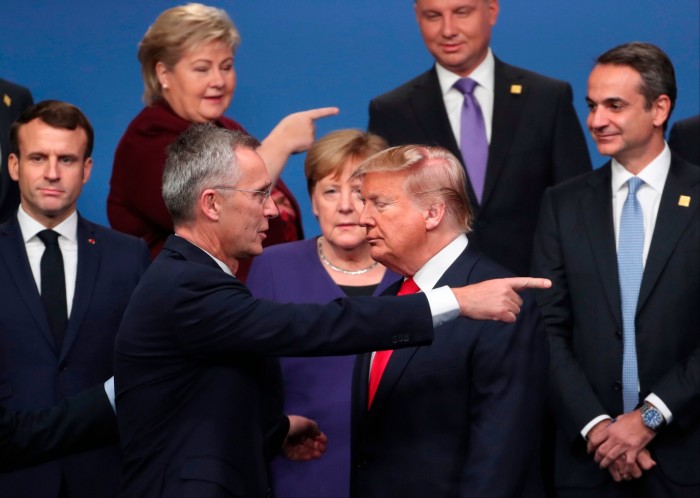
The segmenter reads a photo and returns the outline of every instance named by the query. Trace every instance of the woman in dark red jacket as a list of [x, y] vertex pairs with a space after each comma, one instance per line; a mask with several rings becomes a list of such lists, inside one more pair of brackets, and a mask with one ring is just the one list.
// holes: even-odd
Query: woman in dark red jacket
[[[131, 122], [116, 149], [107, 206], [109, 221], [113, 228], [145, 239], [154, 258], [168, 236], [173, 233], [172, 221], [161, 197], [161, 179], [168, 146], [193, 123], [211, 122], [226, 129], [243, 130], [242, 125], [222, 115], [230, 104], [236, 83], [234, 53], [240, 42], [240, 35], [228, 16], [223, 10], [198, 4], [190, 4], [165, 10], [146, 32], [139, 46], [138, 54], [145, 86], [144, 100], [147, 105]], [[300, 211], [294, 196], [278, 177], [290, 155], [308, 149], [314, 139], [314, 120], [338, 112], [337, 108], [324, 108], [295, 113], [284, 118], [262, 142], [258, 152], [266, 162], [270, 175], [276, 183], [273, 195], [281, 215], [271, 221], [266, 246], [303, 238]], [[245, 279], [248, 264], [239, 269], [239, 278]]]

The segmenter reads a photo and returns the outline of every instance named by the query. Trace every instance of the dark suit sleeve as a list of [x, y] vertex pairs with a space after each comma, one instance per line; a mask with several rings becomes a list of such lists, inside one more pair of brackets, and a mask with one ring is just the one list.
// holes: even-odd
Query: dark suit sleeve
[[380, 136], [389, 142], [390, 137], [388, 135], [386, 127], [384, 122], [381, 117], [376, 100], [371, 100], [369, 107], [369, 117], [368, 130], [369, 132]]
[[0, 407], [0, 469], [4, 471], [37, 464], [72, 453], [88, 450], [119, 441], [115, 416], [103, 386], [99, 385], [76, 396], [65, 399], [56, 406], [35, 412], [12, 412]]
[[473, 356], [472, 383], [468, 386], [470, 399], [467, 457], [462, 463], [459, 496], [489, 497], [494, 496], [517, 496], [526, 489], [538, 494], [535, 489], [540, 490], [538, 448], [547, 384], [548, 347], [545, 330], [534, 297], [530, 295], [525, 298], [521, 312], [515, 324], [486, 323]]
[[552, 149], [553, 179], [552, 186], [584, 173], [591, 171], [592, 167], [584, 133], [577, 115], [572, 103], [573, 99], [573, 93], [570, 85], [565, 83], [558, 102], [558, 110], [553, 130]]
[[700, 165], [700, 114], [692, 117], [676, 122], [671, 129], [668, 142], [669, 146], [672, 150], [691, 163], [696, 165]]
[[548, 189], [544, 195], [535, 238], [533, 256], [533, 274], [552, 280], [552, 288], [536, 293], [544, 318], [550, 345], [550, 371], [549, 375], [551, 396], [554, 411], [566, 431], [567, 436], [573, 441], [580, 437], [580, 432], [586, 424], [599, 415], [606, 414], [606, 410], [598, 398], [573, 352], [572, 343], [573, 318], [572, 305], [560, 237], [560, 230], [566, 230], [567, 226], [561, 228], [557, 214], [552, 190]]

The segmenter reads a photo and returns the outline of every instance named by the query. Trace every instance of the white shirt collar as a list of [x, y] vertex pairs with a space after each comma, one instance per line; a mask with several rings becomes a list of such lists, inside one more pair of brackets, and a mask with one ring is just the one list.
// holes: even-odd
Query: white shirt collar
[[[20, 203], [17, 214], [18, 221], [25, 244], [34, 237], [41, 231], [48, 228], [33, 218], [24, 210]], [[74, 210], [68, 218], [52, 229], [75, 244], [77, 241], [77, 224], [78, 218], [77, 211]]]
[[[670, 169], [671, 157], [671, 151], [666, 143], [662, 152], [645, 167], [641, 171], [637, 176], [645, 182], [645, 184], [651, 187], [658, 192], [662, 193], [668, 173]], [[613, 196], [617, 194], [630, 178], [634, 176], [623, 165], [613, 158], [611, 162], [612, 179], [611, 183]]]
[[[495, 83], [495, 60], [490, 47], [486, 56], [482, 63], [471, 72], [468, 77], [476, 81], [479, 85], [493, 94]], [[443, 98], [448, 91], [452, 90], [459, 91], [452, 87], [462, 76], [456, 74], [446, 69], [436, 62], [435, 66], [438, 79], [441, 89]]]
[[462, 253], [466, 248], [469, 243], [465, 234], [460, 234], [451, 242], [424, 264], [413, 277], [414, 281], [422, 291], [432, 290], [443, 275]]

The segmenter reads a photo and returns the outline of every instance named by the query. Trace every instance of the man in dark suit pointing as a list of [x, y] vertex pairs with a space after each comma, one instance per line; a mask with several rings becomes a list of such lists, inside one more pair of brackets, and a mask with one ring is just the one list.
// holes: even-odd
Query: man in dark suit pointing
[[[292, 305], [254, 299], [245, 285], [234, 277], [241, 259], [261, 253], [269, 219], [279, 214], [270, 196], [271, 182], [264, 163], [255, 150], [257, 144], [253, 138], [209, 125], [194, 125], [170, 147], [163, 178], [163, 196], [176, 229], [139, 284], [126, 311], [117, 337], [115, 367], [118, 421], [125, 455], [122, 496], [176, 497], [263, 496], [270, 493], [265, 462], [283, 446], [293, 457], [316, 457], [319, 452], [318, 430], [307, 420], [301, 424], [283, 415], [274, 388], [277, 364], [269, 356], [349, 354], [368, 350], [406, 347], [428, 343], [433, 339], [433, 326], [463, 314], [479, 319], [515, 320], [523, 301], [513, 289], [547, 285], [539, 279], [516, 278], [490, 281], [456, 289], [443, 287], [415, 296], [337, 300], [327, 305]], [[306, 451], [298, 445], [307, 441]]]
[[427, 49], [435, 59], [436, 65], [424, 74], [371, 101], [369, 109], [369, 130], [385, 138], [391, 145], [414, 144], [441, 145], [463, 161], [469, 180], [469, 196], [474, 220], [469, 244], [514, 273], [525, 276], [529, 271], [532, 242], [541, 197], [545, 188], [590, 170], [591, 166], [584, 135], [572, 104], [572, 91], [569, 84], [506, 64], [494, 56], [489, 47], [492, 28], [496, 22], [499, 10], [498, 0], [416, 0], [414, 6], [417, 22]]

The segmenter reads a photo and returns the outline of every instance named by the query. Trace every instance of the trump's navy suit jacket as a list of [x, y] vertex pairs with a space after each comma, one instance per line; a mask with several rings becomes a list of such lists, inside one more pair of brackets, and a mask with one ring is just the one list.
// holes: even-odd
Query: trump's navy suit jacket
[[[525, 275], [529, 270], [532, 243], [541, 196], [545, 188], [592, 169], [586, 142], [572, 102], [572, 91], [569, 84], [506, 64], [496, 58], [492, 132], [482, 201], [478, 203], [471, 184], [467, 185], [474, 217], [473, 230], [469, 237], [472, 246], [516, 274]], [[460, 149], [450, 125], [436, 72], [433, 68], [396, 89], [373, 100], [369, 108], [369, 131], [384, 137], [391, 145], [416, 144], [438, 145], [447, 149], [462, 161]]]
[[[358, 355], [353, 380], [353, 459], [351, 495], [358, 498], [383, 497], [487, 497], [542, 496], [539, 460], [539, 434], [544, 406], [548, 360], [548, 348], [543, 324], [533, 296], [526, 291], [520, 314], [514, 324], [461, 318], [435, 328], [435, 339], [431, 345], [394, 351], [383, 374], [371, 407], [367, 409], [370, 354]], [[468, 247], [438, 281], [438, 285], [460, 286], [512, 275]], [[401, 284], [397, 284], [386, 291], [396, 294]]]
[[[553, 280], [553, 287], [538, 294], [551, 343], [551, 379], [553, 409], [557, 424], [556, 485], [564, 487], [593, 487], [610, 479], [609, 471], [600, 469], [587, 451], [579, 431], [596, 416], [606, 414], [614, 417], [623, 412], [621, 376], [623, 351], [620, 291], [612, 210], [611, 167], [608, 163], [600, 169], [549, 190], [544, 197], [534, 253], [533, 274]], [[656, 469], [678, 484], [697, 485], [700, 481], [700, 295], [700, 170], [674, 154], [661, 199], [642, 280], [635, 319], [640, 390], [640, 401], [652, 391], [668, 406], [673, 415], [673, 422], [660, 430], [648, 447], [657, 464]]]
[[427, 299], [422, 296], [344, 299], [325, 305], [280, 304], [253, 298], [245, 284], [223, 271], [209, 255], [183, 238], [172, 235], [141, 281], [125, 313], [116, 342], [115, 379], [117, 394], [117, 415], [125, 458], [121, 496], [201, 497], [264, 496], [270, 492], [266, 467], [268, 458], [278, 450], [289, 426], [279, 407], [281, 402], [270, 388], [275, 379], [269, 356], [328, 355], [423, 344], [432, 340], [432, 321]]
[[[150, 261], [144, 241], [106, 228], [79, 217], [77, 230], [78, 248], [78, 263], [74, 298], [63, 344], [60, 351], [56, 346], [30, 266], [20, 228], [16, 216], [0, 226], [0, 358], [0, 404], [11, 410], [35, 410], [50, 407], [65, 397], [75, 395], [107, 380], [112, 374], [114, 339], [124, 310], [139, 279]], [[119, 481], [120, 459], [118, 446], [112, 446], [59, 460], [36, 467], [0, 476], [0, 496], [58, 496], [62, 476], [70, 493], [88, 496], [114, 496]]]

